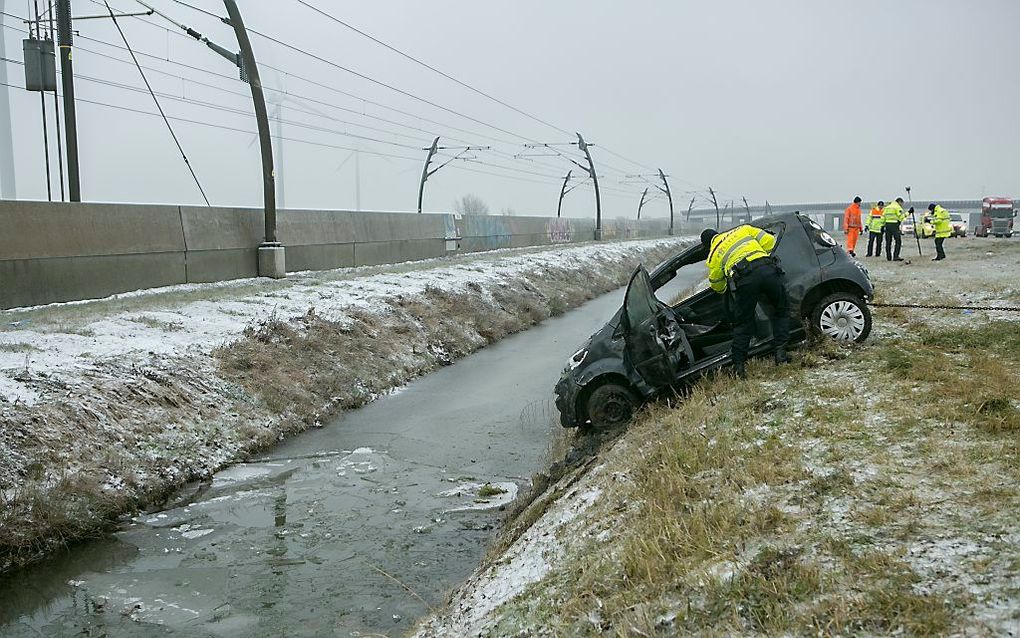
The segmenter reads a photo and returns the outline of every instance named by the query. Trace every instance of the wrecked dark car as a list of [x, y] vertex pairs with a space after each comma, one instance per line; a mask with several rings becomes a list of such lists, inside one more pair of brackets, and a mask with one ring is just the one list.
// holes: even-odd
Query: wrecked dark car
[[[710, 290], [706, 280], [670, 305], [654, 295], [683, 269], [701, 269], [706, 277], [707, 249], [699, 243], [659, 265], [650, 275], [642, 265], [632, 275], [622, 308], [570, 358], [554, 391], [563, 427], [608, 427], [628, 422], [635, 408], [660, 393], [689, 383], [699, 376], [730, 364], [729, 350], [732, 334], [725, 296]], [[865, 267], [850, 257], [814, 220], [796, 213], [761, 218], [751, 223], [775, 235], [778, 242], [773, 252], [784, 272], [793, 318], [790, 342], [802, 341], [809, 330], [838, 340], [863, 342], [871, 331], [872, 319], [867, 303], [875, 292]], [[759, 356], [772, 351], [769, 308], [757, 307], [757, 327], [749, 355]]]

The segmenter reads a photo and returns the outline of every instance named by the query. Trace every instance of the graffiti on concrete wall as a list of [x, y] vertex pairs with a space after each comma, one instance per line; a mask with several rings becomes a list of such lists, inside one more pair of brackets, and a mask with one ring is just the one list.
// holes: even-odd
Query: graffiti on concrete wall
[[493, 249], [511, 246], [513, 231], [502, 216], [494, 216], [470, 215], [462, 217], [462, 235], [466, 240], [470, 240], [471, 245], [476, 249]]
[[549, 239], [553, 243], [558, 243], [571, 242], [573, 235], [572, 229], [568, 220], [559, 218], [549, 220], [547, 227]]

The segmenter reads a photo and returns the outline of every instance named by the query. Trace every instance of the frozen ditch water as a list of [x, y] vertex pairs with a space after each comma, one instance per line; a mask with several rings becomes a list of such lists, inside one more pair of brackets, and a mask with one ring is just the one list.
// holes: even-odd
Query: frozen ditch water
[[500, 510], [546, 461], [545, 451], [557, 427], [554, 409], [535, 409], [534, 405], [551, 401], [551, 391], [567, 356], [616, 310], [623, 294], [619, 290], [416, 381], [403, 390], [284, 443], [259, 460], [227, 468], [175, 508], [135, 518], [110, 538], [84, 545], [0, 581], [0, 636], [154, 636], [345, 635], [352, 632], [400, 634], [431, 606], [441, 605], [446, 592], [468, 576], [481, 558], [498, 525]]

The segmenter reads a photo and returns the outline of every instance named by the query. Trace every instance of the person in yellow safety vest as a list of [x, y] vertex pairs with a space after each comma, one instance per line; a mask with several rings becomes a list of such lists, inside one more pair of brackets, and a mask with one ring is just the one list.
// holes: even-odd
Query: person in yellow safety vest
[[730, 306], [733, 335], [731, 346], [731, 357], [735, 373], [739, 378], [746, 378], [745, 366], [755, 325], [755, 310], [760, 299], [767, 300], [775, 310], [771, 319], [773, 335], [774, 356], [777, 364], [790, 362], [786, 349], [789, 341], [790, 307], [781, 269], [772, 254], [777, 242], [773, 235], [755, 226], [742, 225], [719, 234], [715, 229], [707, 229], [701, 233], [702, 244], [708, 249], [707, 265], [710, 286], [717, 293], [731, 295]]
[[867, 224], [869, 235], [867, 257], [879, 257], [881, 253], [884, 222], [883, 217], [883, 210], [886, 204], [880, 200], [875, 207], [871, 209]]
[[939, 261], [946, 258], [943, 244], [946, 238], [950, 237], [953, 233], [953, 229], [949, 211], [940, 205], [935, 203], [931, 203], [928, 208], [932, 215], [935, 234], [935, 246], [937, 255], [932, 261]]
[[[904, 261], [900, 256], [902, 245], [902, 237], [901, 224], [906, 218], [906, 214], [903, 209], [904, 200], [901, 198], [896, 198], [896, 200], [885, 207], [883, 211], [883, 220], [884, 224], [883, 231], [885, 235], [885, 250], [887, 261]], [[893, 244], [895, 244], [895, 250], [893, 250]]]

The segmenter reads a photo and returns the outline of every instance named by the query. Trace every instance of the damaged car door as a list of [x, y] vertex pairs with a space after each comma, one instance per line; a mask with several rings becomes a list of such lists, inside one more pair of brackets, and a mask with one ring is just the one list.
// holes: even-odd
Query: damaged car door
[[625, 296], [622, 325], [624, 332], [626, 358], [629, 363], [647, 385], [656, 389], [672, 385], [677, 379], [678, 369], [690, 360], [691, 352], [685, 336], [669, 307], [662, 303], [655, 297], [647, 270], [641, 265], [632, 277]]

